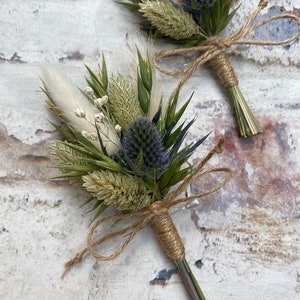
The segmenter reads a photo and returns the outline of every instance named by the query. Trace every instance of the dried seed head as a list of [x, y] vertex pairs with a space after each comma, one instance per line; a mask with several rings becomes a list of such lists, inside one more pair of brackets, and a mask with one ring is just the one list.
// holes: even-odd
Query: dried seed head
[[110, 109], [112, 113], [118, 124], [124, 129], [128, 128], [129, 124], [133, 121], [142, 116], [140, 105], [138, 100], [137, 95], [130, 81], [128, 81], [125, 77], [120, 74], [112, 77], [110, 82], [109, 95], [109, 99]]
[[147, 19], [155, 27], [163, 34], [177, 40], [190, 38], [195, 35], [202, 35], [196, 23], [191, 15], [182, 9], [179, 9], [170, 3], [169, 2], [165, 3], [158, 1], [143, 1], [140, 5], [141, 9], [139, 10]]
[[151, 195], [147, 189], [144, 181], [140, 178], [131, 175], [120, 173], [113, 172], [109, 171], [94, 171], [94, 172], [82, 177], [84, 182], [83, 187], [90, 193], [98, 200], [103, 201], [107, 205], [114, 205], [117, 209], [121, 210], [134, 211], [139, 210], [149, 205], [153, 202]]

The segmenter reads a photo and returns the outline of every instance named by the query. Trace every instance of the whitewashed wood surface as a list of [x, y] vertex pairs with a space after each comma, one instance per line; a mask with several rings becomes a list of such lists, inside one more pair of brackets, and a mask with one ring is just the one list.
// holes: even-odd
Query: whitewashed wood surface
[[[102, 51], [106, 56], [109, 72], [126, 71], [126, 57], [130, 43], [138, 31], [136, 20], [113, 1], [107, 0], [26, 0], [0, 0], [0, 237], [0, 299], [10, 300], [21, 299], [101, 299], [105, 300], [124, 299], [189, 299], [178, 275], [174, 274], [163, 284], [149, 284], [162, 269], [171, 270], [175, 267], [164, 255], [150, 228], [145, 228], [116, 260], [109, 262], [97, 262], [89, 256], [71, 270], [62, 282], [60, 278], [64, 263], [84, 247], [91, 215], [79, 206], [87, 197], [66, 182], [54, 182], [49, 179], [55, 173], [47, 156], [49, 142], [59, 136], [48, 122], [55, 118], [47, 111], [40, 88], [40, 67], [48, 63], [60, 65], [80, 87], [84, 88], [85, 63], [95, 70]], [[205, 67], [198, 71], [183, 89], [183, 96], [188, 97], [193, 90], [195, 95], [186, 115], [187, 118], [197, 118], [194, 128], [187, 138], [190, 142], [212, 130], [210, 137], [194, 156], [193, 161], [201, 159], [220, 137], [226, 137], [224, 152], [213, 159], [209, 166], [227, 166], [235, 170], [235, 177], [226, 187], [202, 200], [200, 205], [192, 210], [179, 210], [171, 213], [184, 242], [188, 261], [208, 300], [249, 300], [300, 299], [300, 176], [299, 172], [300, 136], [299, 112], [300, 108], [300, 47], [298, 41], [289, 48], [267, 48], [251, 47], [239, 55], [231, 55], [232, 62], [240, 81], [240, 86], [261, 125], [265, 128], [265, 133], [245, 141], [238, 138], [235, 124], [227, 98], [210, 71]], [[231, 32], [243, 23], [248, 13], [256, 6], [258, 1], [242, 1], [238, 14], [227, 30]], [[300, 1], [270, 1], [270, 6], [283, 7], [299, 15]], [[170, 93], [178, 78], [162, 78], [166, 94]], [[202, 190], [210, 180], [193, 183], [191, 192]], [[202, 262], [202, 268], [196, 268], [195, 261]], [[178, 66], [182, 62], [175, 60], [171, 65]]]

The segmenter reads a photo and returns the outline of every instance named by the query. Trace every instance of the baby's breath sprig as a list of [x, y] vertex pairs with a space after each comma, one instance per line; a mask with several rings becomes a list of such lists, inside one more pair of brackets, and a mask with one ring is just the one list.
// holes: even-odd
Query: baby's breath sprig
[[[60, 133], [63, 139], [50, 144], [50, 155], [55, 165], [62, 173], [55, 179], [68, 179], [91, 195], [84, 204], [92, 204], [92, 210], [95, 212], [93, 222], [103, 213], [107, 207], [112, 206], [124, 213], [130, 213], [152, 211], [157, 203], [158, 209], [172, 187], [183, 181], [185, 188], [187, 177], [194, 178], [193, 169], [187, 162], [190, 157], [208, 136], [206, 135], [194, 143], [184, 146], [183, 142], [194, 121], [181, 120], [186, 109], [191, 100], [192, 96], [178, 109], [178, 104], [180, 88], [165, 104], [162, 97], [157, 90], [158, 83], [148, 54], [144, 55], [137, 48], [137, 69], [134, 77], [130, 79], [120, 74], [112, 74], [109, 78], [104, 55], [97, 75], [86, 65], [88, 75], [86, 79], [88, 86], [83, 90], [77, 89], [60, 71], [50, 68], [44, 70], [42, 90], [47, 98], [46, 102], [48, 106], [62, 121], [62, 125], [52, 124]], [[174, 232], [179, 246], [179, 256], [172, 257], [176, 262], [190, 288], [203, 300], [202, 293], [191, 272], [184, 257], [184, 248], [177, 232]], [[156, 225], [161, 222], [161, 218], [156, 215], [162, 213], [164, 218], [168, 219], [168, 225], [175, 228], [165, 208], [155, 214]], [[169, 197], [166, 206], [171, 206]], [[223, 183], [227, 182], [231, 175]], [[221, 188], [222, 184], [215, 189]]]
[[[261, 10], [268, 5], [268, 0], [260, 0], [258, 7], [251, 15], [242, 27], [229, 37], [225, 38], [218, 35], [228, 24], [236, 13], [239, 7], [233, 9], [234, 0], [128, 0], [126, 1], [117, 1], [141, 17], [141, 25], [143, 29], [149, 32], [155, 37], [161, 37], [173, 43], [180, 44], [185, 48], [166, 51], [162, 51], [155, 54], [154, 59], [154, 65], [162, 72], [168, 75], [184, 75], [178, 86], [180, 86], [188, 80], [196, 69], [201, 65], [208, 62], [215, 71], [222, 85], [227, 89], [232, 100], [239, 130], [242, 137], [249, 137], [263, 132], [246, 101], [239, 87], [238, 81], [226, 52], [231, 45], [251, 44], [258, 45], [282, 45], [295, 40], [300, 36], [300, 20], [296, 15], [287, 14], [275, 16], [253, 25], [253, 22]], [[266, 24], [280, 18], [286, 18], [298, 22], [298, 33], [288, 39], [281, 41], [264, 41], [246, 40], [242, 39], [257, 28]], [[169, 71], [164, 69], [158, 65], [157, 60], [172, 55], [182, 55], [189, 52], [194, 52], [199, 55], [196, 59], [182, 70], [174, 71]]]

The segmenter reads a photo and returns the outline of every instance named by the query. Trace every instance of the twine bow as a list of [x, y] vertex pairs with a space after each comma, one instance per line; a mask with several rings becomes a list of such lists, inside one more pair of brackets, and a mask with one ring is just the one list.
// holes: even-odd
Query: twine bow
[[[200, 171], [202, 168], [209, 159], [216, 153], [222, 152], [223, 138], [218, 143], [199, 164], [189, 176], [185, 179], [181, 185], [172, 192], [167, 195], [162, 201], [155, 202], [141, 211], [120, 215], [116, 215], [103, 218], [94, 224], [90, 229], [87, 240], [87, 247], [80, 252], [71, 260], [65, 264], [65, 270], [62, 276], [62, 279], [73, 265], [80, 262], [85, 254], [88, 252], [94, 256], [98, 260], [105, 261], [112, 260], [122, 253], [125, 248], [132, 240], [139, 231], [145, 226], [150, 223], [156, 218], [167, 214], [169, 209], [178, 204], [188, 202], [194, 199], [206, 196], [216, 191], [221, 188], [229, 182], [233, 176], [233, 171], [228, 168], [212, 168]], [[186, 188], [191, 182], [209, 173], [213, 173], [214, 172], [224, 172], [228, 173], [224, 180], [210, 189], [199, 194], [177, 199], [177, 198]], [[109, 222], [114, 222], [120, 220], [131, 219], [135, 219], [137, 218], [141, 220], [132, 225], [117, 231], [111, 233], [94, 241], [93, 237], [96, 230], [100, 225]], [[119, 248], [110, 255], [106, 256], [97, 253], [94, 248], [98, 245], [103, 243], [106, 241], [125, 234], [127, 233], [127, 238]], [[175, 250], [169, 249], [171, 253], [168, 255], [173, 257], [173, 259], [180, 259], [182, 255], [182, 251], [180, 246], [177, 248], [175, 244]], [[180, 253], [176, 253], [177, 250]]]
[[[173, 50], [166, 50], [155, 53], [152, 60], [155, 67], [164, 74], [169, 75], [184, 75], [184, 76], [179, 83], [174, 93], [191, 77], [198, 67], [214, 58], [223, 54], [229, 48], [234, 45], [256, 45], [263, 46], [282, 45], [296, 40], [300, 35], [300, 18], [292, 14], [284, 14], [273, 16], [253, 25], [250, 24], [255, 20], [257, 16], [268, 4], [268, 0], [261, 0], [257, 8], [248, 19], [242, 27], [230, 36], [226, 38], [215, 36], [207, 38], [204, 42], [201, 42], [198, 46], [186, 48], [181, 48]], [[298, 26], [298, 32], [293, 36], [287, 39], [280, 41], [276, 41], [246, 40], [242, 39], [259, 28], [277, 19], [291, 19], [297, 22]], [[158, 64], [158, 60], [164, 58], [175, 55], [181, 55], [195, 52], [203, 53], [185, 67], [181, 69], [173, 71], [169, 71], [165, 69]], [[227, 84], [225, 80], [225, 87], [230, 84], [230, 78]]]

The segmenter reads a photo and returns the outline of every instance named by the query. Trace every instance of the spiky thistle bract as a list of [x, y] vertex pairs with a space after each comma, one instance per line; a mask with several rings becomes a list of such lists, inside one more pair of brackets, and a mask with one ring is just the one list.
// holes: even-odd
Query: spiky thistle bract
[[[92, 208], [95, 213], [95, 220], [108, 206], [113, 205], [119, 210], [134, 211], [142, 209], [155, 201], [163, 199], [171, 187], [184, 179], [191, 171], [191, 167], [187, 166], [186, 162], [199, 145], [205, 140], [206, 136], [194, 143], [183, 146], [184, 139], [195, 120], [187, 122], [181, 120], [192, 96], [178, 109], [179, 90], [164, 106], [162, 97], [154, 89], [158, 84], [154, 75], [148, 54], [142, 55], [137, 48], [137, 59], [138, 63], [136, 75], [130, 79], [120, 74], [108, 76], [104, 55], [97, 74], [87, 67], [87, 88], [74, 93], [76, 88], [68, 81], [53, 70], [44, 72], [42, 89], [47, 97], [47, 103], [49, 107], [61, 120], [63, 125], [52, 124], [61, 133], [63, 140], [57, 141], [50, 146], [50, 153], [56, 168], [63, 173], [55, 178], [67, 178], [88, 192], [91, 196], [85, 203], [93, 203]], [[153, 106], [157, 108], [156, 113], [152, 114]], [[71, 91], [71, 98], [67, 92]]]
[[169, 154], [163, 143], [163, 140], [159, 133], [159, 132], [154, 123], [146, 118], [140, 118], [131, 123], [122, 140], [122, 148], [125, 162], [134, 168], [136, 173], [138, 173], [142, 176], [149, 176], [157, 180], [168, 166], [170, 158]]

